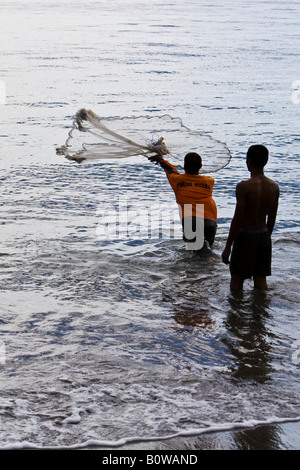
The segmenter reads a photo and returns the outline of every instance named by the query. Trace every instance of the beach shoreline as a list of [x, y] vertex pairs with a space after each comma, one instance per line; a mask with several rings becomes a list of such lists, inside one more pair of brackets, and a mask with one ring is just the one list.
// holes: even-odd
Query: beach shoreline
[[225, 450], [300, 450], [300, 422], [287, 422], [289, 423], [272, 424], [262, 425], [247, 429], [219, 431], [215, 431], [192, 437], [177, 437], [166, 440], [143, 442], [128, 443], [118, 448], [108, 447], [99, 447], [96, 449], [105, 451], [110, 450], [117, 454], [120, 451], [131, 450], [142, 451], [166, 451], [170, 452], [181, 451], [193, 451], [212, 450], [216, 451]]

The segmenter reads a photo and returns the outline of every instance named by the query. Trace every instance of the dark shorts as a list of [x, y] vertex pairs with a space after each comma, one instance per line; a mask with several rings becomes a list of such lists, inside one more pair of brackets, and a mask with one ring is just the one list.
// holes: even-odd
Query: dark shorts
[[[212, 246], [214, 242], [217, 229], [217, 224], [215, 221], [208, 219], [204, 219], [204, 238], [208, 243], [210, 247]], [[192, 219], [192, 229], [194, 233], [196, 230], [196, 218], [195, 216], [191, 217], [193, 218], [189, 217], [184, 218], [182, 223], [183, 227], [183, 237], [185, 241], [195, 241], [193, 240], [188, 240], [184, 235], [184, 225], [185, 221]]]
[[264, 229], [262, 230], [241, 230], [238, 235], [233, 245], [230, 263], [230, 270], [231, 274], [240, 276], [245, 279], [249, 279], [253, 276], [258, 275], [263, 277], [271, 275], [271, 261], [272, 251], [271, 238], [268, 229]]

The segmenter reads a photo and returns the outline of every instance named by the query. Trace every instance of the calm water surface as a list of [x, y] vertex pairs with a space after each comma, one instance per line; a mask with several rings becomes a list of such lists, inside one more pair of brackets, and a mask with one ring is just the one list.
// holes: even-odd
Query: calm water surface
[[[172, 447], [291, 448], [300, 448], [294, 426], [300, 418], [299, 397], [299, 102], [293, 85], [299, 78], [299, 3], [279, 1], [240, 2], [152, 1], [27, 2], [21, 1], [1, 2], [1, 79], [6, 88], [5, 104], [1, 104], [1, 145], [0, 352], [0, 448], [87, 447], [92, 444], [112, 448], [140, 441], [149, 448]], [[54, 153], [57, 146], [64, 144], [75, 112], [84, 106], [105, 117], [167, 113], [181, 118], [188, 127], [206, 132], [227, 143], [233, 156], [229, 166], [215, 174], [215, 197], [219, 215], [214, 264], [195, 259], [178, 238], [99, 237], [103, 211], [124, 197], [138, 214], [157, 201], [176, 211], [174, 196], [161, 169], [140, 158], [119, 162], [96, 162], [83, 165], [72, 164]], [[266, 294], [256, 293], [248, 282], [241, 298], [232, 298], [229, 292], [229, 271], [220, 261], [234, 209], [236, 182], [247, 177], [244, 153], [252, 143], [265, 143], [271, 152], [266, 174], [277, 181], [281, 188], [281, 200], [273, 241], [273, 272]], [[208, 439], [207, 430], [222, 430], [222, 444]], [[262, 425], [255, 430], [256, 443], [247, 437], [243, 429], [257, 424]], [[226, 433], [237, 426], [244, 428], [229, 438]], [[179, 434], [178, 441], [155, 441]], [[282, 420], [291, 423], [282, 431]]]

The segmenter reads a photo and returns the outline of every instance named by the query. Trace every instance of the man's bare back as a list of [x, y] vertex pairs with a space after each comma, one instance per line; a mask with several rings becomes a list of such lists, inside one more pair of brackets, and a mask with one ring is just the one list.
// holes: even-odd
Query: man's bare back
[[244, 204], [240, 215], [240, 228], [245, 229], [262, 229], [266, 227], [268, 228], [270, 233], [272, 233], [275, 221], [278, 203], [279, 191], [278, 185], [272, 180], [268, 178], [263, 174], [257, 174], [252, 176], [249, 180], [240, 182], [237, 186], [237, 198], [240, 205]]
[[[232, 244], [241, 238], [241, 232], [247, 233], [249, 238], [251, 232], [253, 237], [266, 238], [266, 231], [271, 236], [275, 224], [278, 206], [279, 194], [279, 186], [275, 182], [264, 175], [264, 166], [268, 159], [268, 150], [263, 146], [251, 146], [247, 154], [247, 167], [251, 174], [250, 179], [238, 183], [236, 189], [236, 207], [225, 249], [222, 254], [222, 259], [225, 264], [229, 264], [229, 260]], [[237, 246], [234, 255], [234, 261], [235, 267], [231, 267], [231, 290], [236, 291], [241, 289], [244, 279], [250, 277], [253, 275], [255, 287], [264, 290], [266, 287], [266, 275], [269, 275], [270, 267], [263, 267], [259, 266], [259, 260], [255, 259], [265, 255], [264, 251], [263, 242], [266, 246], [265, 251], [270, 249], [266, 241], [262, 242], [260, 239], [261, 248], [258, 245], [257, 252], [247, 250], [247, 245], [243, 248]], [[252, 241], [250, 240], [242, 242], [251, 245]], [[271, 259], [264, 264], [270, 264]], [[249, 261], [249, 257], [254, 258]]]

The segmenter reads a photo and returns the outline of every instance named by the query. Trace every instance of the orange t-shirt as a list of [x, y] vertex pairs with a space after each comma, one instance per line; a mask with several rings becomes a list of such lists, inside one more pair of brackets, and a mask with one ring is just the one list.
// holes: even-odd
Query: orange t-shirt
[[213, 178], [198, 174], [199, 175], [180, 174], [174, 166], [165, 160], [161, 160], [160, 163], [162, 168], [164, 169], [170, 184], [175, 193], [177, 203], [181, 206], [182, 216], [192, 215], [199, 216], [200, 214], [196, 208], [196, 204], [200, 204], [204, 205], [204, 219], [207, 219], [217, 221], [217, 208], [215, 202], [212, 197], [214, 184], [215, 180]]

